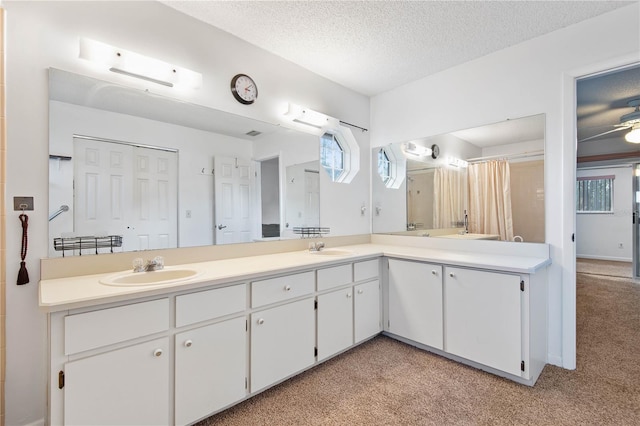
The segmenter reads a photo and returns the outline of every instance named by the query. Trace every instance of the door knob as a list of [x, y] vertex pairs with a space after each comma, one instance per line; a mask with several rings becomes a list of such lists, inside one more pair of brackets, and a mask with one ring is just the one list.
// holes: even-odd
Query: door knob
[[184, 346], [188, 348], [192, 346], [192, 340], [188, 340], [184, 342]]
[[264, 324], [264, 319], [260, 318], [261, 319], [258, 319], [257, 323], [261, 325]]
[[450, 274], [449, 272], [449, 276], [453, 278], [455, 275], [452, 271]]
[[227, 227], [227, 226], [220, 224], [217, 226], [218, 230], [221, 230]]
[[437, 275], [437, 271], [435, 270], [433, 270], [431, 271], [432, 275]]
[[162, 356], [163, 352], [163, 350], [161, 349], [156, 349], [153, 353], [153, 354], [155, 357], [159, 357]]

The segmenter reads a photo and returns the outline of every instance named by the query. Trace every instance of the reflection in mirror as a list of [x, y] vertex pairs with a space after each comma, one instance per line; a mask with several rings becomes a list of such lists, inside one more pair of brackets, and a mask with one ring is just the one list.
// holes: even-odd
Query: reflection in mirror
[[[300, 238], [286, 231], [285, 215], [288, 199], [285, 170], [294, 164], [317, 163], [319, 158], [318, 137], [231, 114], [55, 69], [49, 69], [50, 116], [49, 144], [50, 218], [49, 225], [50, 257], [191, 246], [257, 241], [276, 238]], [[110, 243], [96, 249], [96, 242], [103, 237]], [[312, 205], [319, 206], [319, 191], [316, 190]], [[83, 250], [79, 250], [78, 237], [88, 237], [82, 240]]]
[[[545, 118], [542, 114], [445, 134], [391, 145], [373, 150], [374, 163], [373, 192], [374, 211], [373, 232], [460, 239], [478, 239], [510, 241], [544, 242], [544, 140]], [[396, 189], [389, 186], [389, 177], [385, 174], [380, 151], [404, 153], [389, 161], [400, 169], [406, 168], [406, 177]]]
[[309, 227], [314, 228], [320, 227], [319, 162], [314, 161], [301, 164], [291, 165], [286, 168], [286, 183], [287, 188], [285, 236], [293, 236], [293, 228]]

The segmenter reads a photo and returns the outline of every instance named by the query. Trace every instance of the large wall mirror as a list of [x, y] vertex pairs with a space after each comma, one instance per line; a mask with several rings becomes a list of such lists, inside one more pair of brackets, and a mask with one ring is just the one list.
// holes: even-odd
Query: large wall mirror
[[544, 171], [545, 115], [540, 114], [435, 136], [422, 138], [372, 149], [373, 232], [427, 237], [508, 241], [545, 242], [544, 205]]
[[50, 130], [49, 135], [49, 257], [219, 244], [255, 242], [273, 239], [298, 238], [293, 228], [331, 226], [320, 221], [321, 193], [317, 177], [319, 153], [319, 137], [262, 122], [56, 69], [49, 69]]

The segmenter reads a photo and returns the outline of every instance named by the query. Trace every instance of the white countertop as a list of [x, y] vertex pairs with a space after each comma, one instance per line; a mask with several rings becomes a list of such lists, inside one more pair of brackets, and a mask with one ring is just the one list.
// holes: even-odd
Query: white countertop
[[307, 250], [213, 261], [180, 265], [181, 267], [197, 269], [203, 273], [194, 278], [174, 283], [155, 285], [133, 286], [109, 286], [98, 282], [115, 273], [89, 275], [43, 280], [39, 284], [39, 304], [42, 309], [48, 312], [58, 311], [126, 300], [221, 284], [248, 280], [270, 274], [284, 273], [383, 256], [453, 265], [516, 273], [533, 273], [551, 263], [550, 257], [545, 258], [490, 254], [466, 251], [458, 251], [390, 245], [372, 244], [363, 244], [339, 247], [352, 253], [347, 255], [333, 256], [311, 254]]

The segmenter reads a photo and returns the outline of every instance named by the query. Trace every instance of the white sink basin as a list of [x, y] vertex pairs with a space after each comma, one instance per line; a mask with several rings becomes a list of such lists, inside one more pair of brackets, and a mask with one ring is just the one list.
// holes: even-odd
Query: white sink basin
[[203, 273], [195, 269], [187, 268], [166, 268], [157, 271], [143, 272], [123, 272], [106, 277], [100, 281], [101, 284], [113, 286], [141, 286], [152, 285], [171, 284], [195, 278]]
[[314, 255], [329, 256], [344, 256], [349, 255], [354, 253], [350, 250], [340, 249], [328, 248], [330, 249], [323, 249], [319, 251], [310, 251], [309, 253]]

